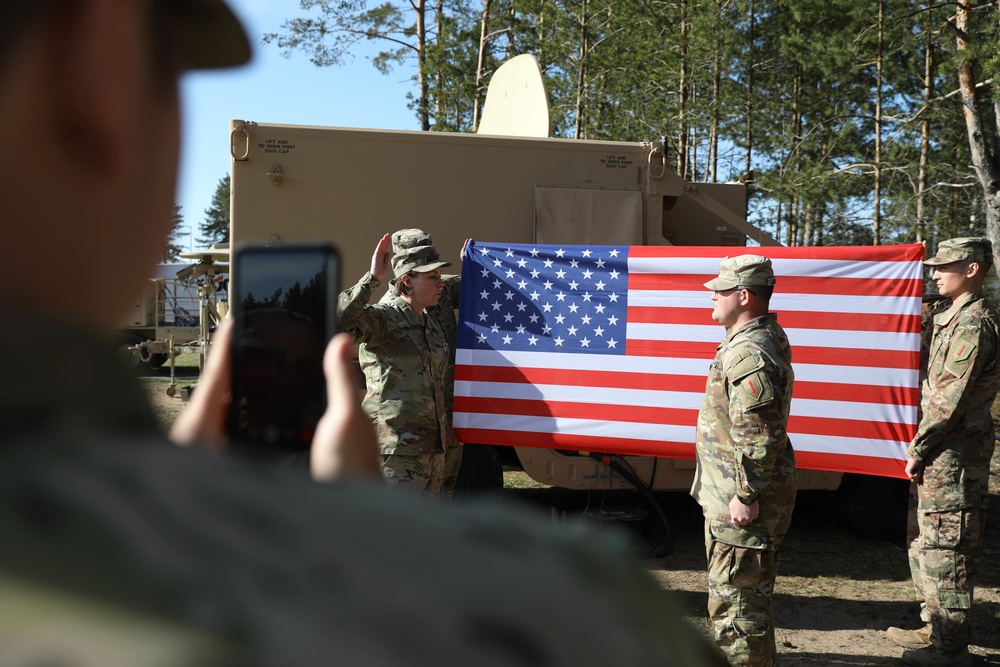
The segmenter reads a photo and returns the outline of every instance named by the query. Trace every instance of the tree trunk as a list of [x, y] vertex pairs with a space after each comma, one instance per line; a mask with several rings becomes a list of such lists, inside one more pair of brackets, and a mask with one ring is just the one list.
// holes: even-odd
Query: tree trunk
[[755, 4], [751, 1], [750, 6], [749, 29], [749, 46], [748, 51], [745, 117], [745, 164], [744, 173], [749, 173], [752, 168], [752, 164], [754, 97], [755, 49], [755, 33], [756, 23]]
[[588, 4], [587, 0], [583, 0], [581, 4], [580, 26], [580, 42], [577, 81], [576, 118], [574, 138], [579, 139], [585, 138], [585, 107], [586, 77], [586, 64], [588, 48], [588, 17], [587, 12]]
[[415, 15], [415, 23], [416, 29], [418, 70], [417, 74], [418, 84], [418, 118], [422, 131], [430, 131], [430, 118], [428, 100], [429, 88], [426, 70], [426, 50], [427, 46], [426, 25], [426, 0], [411, 0]]
[[873, 238], [873, 245], [880, 245], [881, 225], [881, 211], [882, 165], [881, 161], [882, 149], [882, 107], [883, 85], [883, 51], [884, 29], [884, 0], [879, 0], [878, 4], [877, 29], [878, 40], [876, 61], [875, 135], [874, 178]]
[[816, 207], [814, 203], [806, 207], [805, 216], [805, 222], [803, 232], [803, 236], [802, 245], [807, 246], [813, 245], [814, 224], [816, 212]]
[[488, 22], [489, 14], [492, 4], [492, 0], [483, 0], [483, 12], [481, 18], [481, 26], [477, 64], [476, 79], [476, 96], [474, 102], [473, 123], [473, 127], [477, 129], [481, 114], [480, 104], [483, 97], [483, 83], [482, 85], [488, 28]]
[[957, 31], [957, 51], [961, 60], [958, 71], [959, 86], [967, 128], [972, 162], [983, 191], [986, 220], [986, 234], [993, 244], [994, 264], [1000, 265], [1000, 169], [992, 152], [993, 141], [998, 131], [995, 117], [990, 126], [984, 125], [977, 97], [975, 82], [975, 58], [970, 52], [971, 22], [972, 7], [969, 0], [959, 0], [955, 20]]
[[[789, 160], [789, 170], [794, 176], [796, 180], [801, 177], [801, 165], [802, 159], [801, 154], [797, 148], [803, 137], [803, 120], [800, 105], [800, 100], [802, 92], [803, 79], [800, 65], [796, 64], [794, 69], [792, 99], [792, 134], [791, 149], [796, 155]], [[801, 199], [799, 195], [793, 193], [792, 198], [793, 205], [790, 213], [788, 229], [789, 239], [788, 245], [797, 247], [801, 213]]]
[[690, 180], [688, 160], [688, 139], [686, 111], [686, 106], [688, 95], [688, 74], [687, 70], [688, 40], [689, 29], [687, 15], [687, 0], [680, 0], [680, 27], [679, 46], [680, 56], [678, 108], [678, 173], [683, 179]]
[[927, 194], [928, 169], [930, 148], [930, 132], [929, 109], [933, 92], [933, 74], [934, 56], [931, 25], [931, 17], [930, 6], [928, 6], [925, 16], [924, 46], [925, 50], [925, 66], [923, 92], [924, 111], [921, 121], [921, 136], [916, 205], [916, 242], [925, 241], [925, 233], [927, 224], [925, 211]]
[[[688, 161], [690, 172], [687, 180], [694, 181], [699, 181], [698, 162], [698, 143], [699, 141], [698, 128], [696, 124], [690, 125], [689, 140], [689, 149], [690, 155]], [[697, 86], [692, 75], [692, 84], [690, 90], [690, 95], [692, 100], [697, 99]]]
[[[443, 41], [445, 39], [443, 22], [444, 0], [437, 0], [435, 7], [435, 30], [436, 38]], [[437, 93], [434, 97], [434, 112], [435, 124], [437, 124], [442, 117], [441, 100], [441, 96]], [[434, 77], [436, 91], [443, 90], [444, 84], [444, 76], [441, 68], [435, 68]], [[458, 99], [455, 99], [452, 104], [455, 117], [456, 126], [461, 128], [461, 116]], [[473, 117], [473, 127], [475, 127], [475, 120]]]
[[775, 220], [775, 228], [774, 239], [781, 239], [782, 225], [782, 219], [784, 205], [783, 200], [780, 196], [777, 200]]
[[[719, 139], [721, 80], [722, 57], [720, 40], [716, 39], [713, 44], [713, 72], [710, 127], [708, 140], [707, 173], [709, 182], [718, 182], [718, 143]], [[721, 25], [723, 12], [722, 11], [722, 0], [716, 0], [716, 23]]]
[[790, 200], [789, 205], [787, 223], [786, 245], [792, 247], [797, 246], [799, 221], [800, 217], [800, 198], [795, 197]]

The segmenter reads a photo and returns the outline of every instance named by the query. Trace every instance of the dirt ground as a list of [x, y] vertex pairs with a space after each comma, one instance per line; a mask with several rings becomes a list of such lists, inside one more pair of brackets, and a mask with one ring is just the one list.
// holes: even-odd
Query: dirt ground
[[[807, 491], [799, 494], [792, 527], [784, 542], [774, 604], [780, 667], [873, 666], [900, 665], [902, 650], [884, 638], [884, 630], [891, 625], [910, 628], [921, 626], [910, 583], [904, 543], [864, 539], [850, 526], [834, 492]], [[648, 569], [665, 588], [675, 591], [679, 604], [690, 620], [707, 633], [705, 556], [701, 510], [685, 492], [657, 495], [669, 521], [674, 539], [673, 552], [661, 558], [649, 558], [648, 551], [663, 540], [662, 523], [650, 517], [623, 526], [636, 542], [636, 550]], [[972, 617], [973, 645], [970, 649], [978, 666], [1000, 665], [1000, 528], [995, 520], [987, 533]], [[535, 505], [555, 507], [555, 515], [566, 521], [582, 520], [617, 531], [623, 527], [597, 521], [602, 506], [610, 508], [609, 516], [618, 514], [614, 509], [629, 506], [649, 507], [638, 495], [620, 493], [612, 498], [601, 494], [578, 492], [575, 500], [554, 489], [519, 489], [516, 496]], [[1000, 481], [997, 477], [990, 505], [991, 520], [1000, 516]]]
[[[882, 632], [891, 625], [912, 628], [921, 626], [912, 594], [904, 546], [900, 543], [880, 542], [859, 538], [836, 507], [835, 493], [805, 492], [800, 497], [790, 532], [785, 540], [774, 605], [781, 664], [786, 666], [861, 665], [897, 665], [901, 650], [886, 640]], [[704, 619], [706, 581], [700, 521], [679, 525], [674, 553], [649, 567], [666, 587], [678, 592], [686, 610], [693, 618]], [[971, 649], [981, 665], [1000, 665], [1000, 530], [991, 532], [981, 567], [972, 620], [974, 645]], [[992, 517], [1000, 516], [1000, 495], [991, 497]]]
[[[847, 522], [835, 492], [801, 492], [798, 499], [791, 530], [785, 540], [774, 605], [780, 665], [784, 667], [873, 666], [900, 665], [902, 650], [884, 638], [884, 630], [891, 625], [914, 628], [920, 625], [910, 583], [904, 543], [862, 539]], [[673, 550], [664, 557], [650, 556], [664, 541], [664, 528], [649, 505], [636, 493], [569, 492], [550, 488], [507, 488], [505, 496], [528, 504], [557, 521], [585, 521], [600, 530], [623, 532], [635, 543], [636, 553], [664, 588], [674, 591], [681, 607], [696, 625], [707, 633], [705, 560], [700, 509], [686, 493], [658, 494], [674, 539]], [[990, 516], [972, 615], [973, 652], [977, 666], [1000, 666], [1000, 451], [994, 461]], [[160, 419], [168, 425], [184, 405], [180, 398], [166, 396], [164, 380], [145, 382]], [[182, 378], [181, 386], [191, 382]]]

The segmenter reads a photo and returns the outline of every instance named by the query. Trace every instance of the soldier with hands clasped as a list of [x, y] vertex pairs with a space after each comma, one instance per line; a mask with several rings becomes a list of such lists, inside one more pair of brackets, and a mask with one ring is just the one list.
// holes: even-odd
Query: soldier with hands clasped
[[996, 308], [982, 293], [984, 278], [992, 263], [992, 242], [979, 236], [942, 241], [936, 255], [923, 263], [934, 268], [933, 276], [941, 296], [952, 299], [951, 308], [933, 317], [933, 333], [921, 398], [921, 420], [907, 453], [906, 473], [915, 485], [914, 501], [911, 505], [909, 559], [916, 594], [922, 606], [921, 617], [927, 624], [919, 630], [888, 628], [888, 639], [906, 648], [902, 659], [907, 665], [962, 666], [973, 664], [968, 649], [970, 632], [968, 618], [982, 542], [988, 496], [989, 466], [994, 447], [994, 428], [990, 412], [1000, 379], [1000, 363], [997, 352], [1000, 317]]
[[709, 582], [708, 609], [716, 641], [734, 667], [774, 665], [776, 651], [771, 606], [780, 544], [789, 527], [795, 498], [796, 470], [793, 450], [786, 431], [794, 377], [788, 340], [768, 305], [775, 283], [770, 259], [752, 255], [744, 255], [723, 260], [719, 276], [704, 285], [713, 292], [713, 319], [726, 327], [727, 333], [711, 365], [704, 399], [698, 415], [696, 442], [697, 468], [691, 494], [703, 506]]

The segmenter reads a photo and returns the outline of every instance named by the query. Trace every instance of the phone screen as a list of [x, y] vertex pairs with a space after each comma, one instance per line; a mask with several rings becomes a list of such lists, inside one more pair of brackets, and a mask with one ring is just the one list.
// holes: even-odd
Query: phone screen
[[326, 387], [322, 366], [323, 351], [336, 330], [336, 301], [338, 294], [338, 255], [331, 245], [251, 246], [238, 250], [235, 260], [231, 301], [235, 326], [232, 355], [232, 399], [229, 430], [233, 451], [253, 458], [273, 461], [289, 455], [308, 452], [317, 423], [326, 408]]

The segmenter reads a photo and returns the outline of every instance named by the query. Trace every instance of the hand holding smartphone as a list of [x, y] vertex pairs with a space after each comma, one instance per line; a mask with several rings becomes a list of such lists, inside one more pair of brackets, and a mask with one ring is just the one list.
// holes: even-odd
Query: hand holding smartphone
[[326, 408], [327, 401], [322, 362], [326, 346], [336, 331], [336, 300], [339, 293], [339, 256], [330, 244], [264, 245], [238, 247], [231, 270], [234, 329], [232, 340], [232, 399], [229, 418], [230, 450], [254, 459], [269, 462], [308, 453], [319, 420]]

